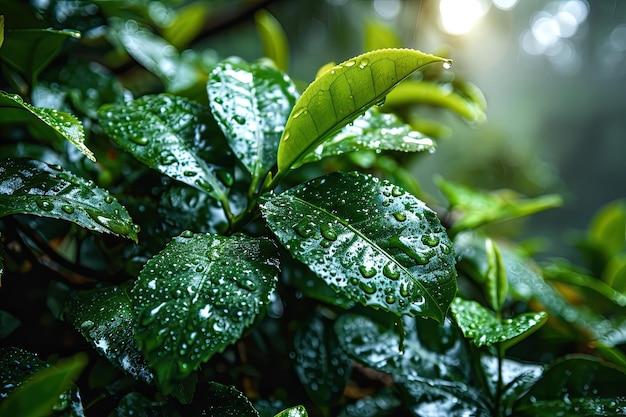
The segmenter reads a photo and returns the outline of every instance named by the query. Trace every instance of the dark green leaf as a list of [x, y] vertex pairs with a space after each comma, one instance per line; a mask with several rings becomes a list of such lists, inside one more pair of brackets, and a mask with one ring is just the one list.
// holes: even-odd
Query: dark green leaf
[[501, 311], [508, 292], [508, 284], [505, 267], [502, 260], [502, 256], [499, 249], [491, 239], [485, 240], [488, 266], [486, 277], [486, 285], [488, 294], [488, 298], [494, 311]]
[[6, 159], [0, 162], [0, 216], [15, 214], [31, 214], [71, 221], [83, 227], [100, 232], [104, 232], [127, 237], [136, 241], [138, 228], [133, 223], [125, 208], [105, 190], [95, 187], [92, 183], [63, 170], [58, 166], [50, 165], [37, 161], [21, 159], [16, 160]]
[[295, 406], [284, 410], [275, 415], [274, 417], [308, 417], [308, 414], [306, 410], [303, 406]]
[[357, 303], [347, 298], [343, 297], [337, 293], [321, 278], [311, 271], [305, 266], [298, 262], [288, 259], [282, 261], [281, 267], [282, 271], [282, 277], [285, 283], [292, 286], [302, 293], [303, 296], [314, 299], [346, 309], [353, 307]]
[[38, 359], [36, 355], [20, 349], [0, 347], [0, 367], [2, 374], [2, 387], [0, 387], [0, 398], [4, 398], [0, 405], [0, 416], [38, 417], [51, 414], [69, 417], [84, 417], [83, 407], [77, 390], [73, 383], [78, 377], [87, 362], [86, 356], [81, 354], [59, 361], [52, 366]]
[[139, 350], [133, 333], [134, 319], [129, 291], [129, 284], [117, 287], [110, 287], [81, 292], [77, 297], [69, 302], [64, 318], [72, 325], [105, 357], [118, 368], [138, 379], [152, 384], [154, 377], [148, 367], [147, 362]]
[[249, 64], [244, 61], [232, 59], [221, 63], [212, 71], [207, 87], [211, 110], [234, 152], [251, 174], [255, 183], [266, 174], [275, 163], [278, 144], [286, 122], [297, 96], [297, 92], [293, 83], [288, 77], [276, 69], [256, 63]]
[[0, 51], [0, 58], [27, 77], [29, 82], [35, 81], [39, 74], [60, 52], [64, 42], [69, 38], [80, 38], [80, 32], [72, 30], [30, 29], [21, 29], [19, 30], [7, 30], [4, 34], [4, 42]]
[[[541, 376], [545, 367], [539, 364], [518, 362], [510, 359], [504, 359], [500, 361], [497, 357], [485, 355], [481, 357], [481, 363], [490, 391], [494, 395], [498, 395], [499, 384], [502, 384], [501, 395], [501, 400], [502, 404], [506, 409], [510, 409], [515, 401], [531, 387]], [[501, 366], [499, 371], [499, 362]]]
[[0, 91], [0, 124], [11, 123], [24, 123], [32, 129], [40, 132], [40, 136], [48, 136], [70, 141], [87, 157], [94, 162], [96, 161], [92, 151], [88, 149], [84, 143], [85, 137], [83, 125], [76, 117], [68, 113], [49, 108], [35, 107], [27, 103], [18, 95], [13, 95]]
[[445, 59], [407, 49], [384, 49], [366, 53], [331, 68], [322, 74], [309, 85], [297, 102], [287, 121], [278, 149], [278, 171], [284, 173], [300, 164], [305, 156], [314, 150], [329, 137], [360, 115], [373, 105], [383, 100], [395, 85], [423, 66], [435, 62], [446, 62]]
[[338, 293], [364, 305], [382, 309], [400, 315], [406, 314], [432, 317], [441, 322], [456, 292], [455, 260], [451, 244], [435, 213], [417, 199], [390, 183], [362, 174], [334, 173], [300, 185], [277, 196], [265, 195], [262, 199], [261, 209], [272, 230], [287, 250], [321, 277]]
[[346, 383], [350, 377], [351, 363], [349, 358], [340, 346], [332, 327], [332, 322], [319, 316], [315, 316], [299, 327], [294, 337], [295, 363], [294, 368], [302, 384], [315, 404], [322, 410], [323, 414], [327, 415], [330, 410], [342, 396]]
[[[6, 311], [0, 310], [0, 339], [4, 339], [20, 326], [21, 322], [14, 316]], [[0, 279], [2, 276], [2, 270], [1, 257], [0, 260]]]
[[485, 308], [475, 301], [462, 299], [457, 297], [452, 304], [451, 308], [453, 316], [466, 337], [471, 339], [476, 346], [488, 346], [498, 343], [502, 343], [505, 348], [509, 347], [522, 340], [542, 326], [547, 321], [547, 314], [544, 312], [532, 313], [525, 313], [510, 319], [500, 321], [496, 317], [493, 312]]
[[196, 189], [182, 185], [172, 184], [160, 197], [157, 208], [159, 219], [166, 224], [166, 230], [171, 238], [185, 230], [193, 230], [196, 232], [205, 232], [216, 233], [225, 229], [227, 221], [219, 204], [208, 195]]
[[579, 416], [623, 416], [626, 412], [626, 399], [624, 395], [624, 383], [626, 376], [623, 370], [592, 357], [584, 356], [575, 356], [556, 361], [546, 370], [543, 375], [524, 396], [516, 404], [514, 409], [515, 415], [526, 416], [552, 416], [556, 415]]
[[235, 387], [223, 385], [215, 382], [209, 382], [206, 384], [198, 385], [198, 391], [196, 395], [205, 400], [183, 407], [186, 412], [182, 415], [193, 416], [211, 416], [220, 417], [224, 416], [243, 417], [259, 417], [259, 413], [245, 396], [239, 391]]
[[230, 157], [214, 133], [214, 122], [208, 110], [192, 101], [179, 97], [163, 94], [143, 97], [128, 103], [103, 106], [99, 112], [100, 122], [105, 132], [121, 147], [132, 154], [144, 164], [170, 177], [208, 193], [214, 198], [220, 201], [225, 201], [227, 192], [226, 186], [219, 178], [232, 178], [232, 174], [228, 169]]
[[385, 417], [394, 415], [394, 411], [402, 405], [401, 401], [397, 397], [389, 388], [382, 388], [375, 396], [362, 398], [353, 403], [346, 406], [337, 417]]
[[131, 392], [123, 397], [119, 402], [114, 412], [115, 413], [112, 417], [125, 417], [129, 416], [138, 417], [158, 417], [162, 415], [157, 408], [160, 404], [151, 401], [138, 392]]
[[337, 155], [349, 152], [365, 150], [390, 150], [408, 152], [435, 151], [435, 145], [433, 140], [422, 135], [404, 123], [395, 115], [388, 113], [382, 113], [374, 108], [370, 108], [361, 116], [357, 118], [350, 124], [344, 126], [342, 130], [322, 143], [310, 153], [303, 157], [303, 162], [309, 162], [322, 159], [328, 156]]
[[260, 10], [254, 16], [257, 31], [260, 37], [264, 55], [275, 63], [277, 69], [287, 73], [289, 62], [289, 52], [287, 35], [278, 21], [271, 13], [266, 10]]
[[228, 237], [184, 232], [178, 237], [173, 239], [168, 246], [145, 265], [132, 291], [133, 303], [137, 324], [135, 331], [141, 349], [155, 373], [163, 391], [169, 392], [173, 384], [189, 375], [203, 362], [240, 338], [245, 328], [250, 325], [268, 302], [278, 274], [277, 260], [273, 258], [277, 248], [271, 241], [239, 235]]
[[2, 15], [0, 15], [0, 48], [2, 47], [4, 40], [4, 16]]

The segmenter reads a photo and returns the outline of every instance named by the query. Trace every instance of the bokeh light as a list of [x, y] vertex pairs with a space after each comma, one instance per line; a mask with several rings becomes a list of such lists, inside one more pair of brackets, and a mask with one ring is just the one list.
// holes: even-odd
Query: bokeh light
[[441, 0], [439, 5], [440, 13], [440, 23], [443, 30], [449, 34], [456, 35], [461, 35], [470, 31], [476, 24], [487, 12], [490, 6], [489, 2], [482, 0]]

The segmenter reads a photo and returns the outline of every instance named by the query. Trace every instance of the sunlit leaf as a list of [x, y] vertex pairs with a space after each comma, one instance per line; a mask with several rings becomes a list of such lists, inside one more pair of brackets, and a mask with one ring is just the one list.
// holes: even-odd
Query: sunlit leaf
[[261, 209], [272, 230], [288, 251], [322, 278], [339, 294], [367, 306], [378, 308], [400, 315], [406, 314], [432, 317], [441, 322], [456, 291], [455, 260], [451, 244], [435, 213], [419, 200], [390, 183], [359, 173], [346, 174], [337, 172], [308, 182], [275, 196], [271, 194], [263, 196]]
[[288, 120], [280, 142], [277, 159], [279, 172], [285, 172], [301, 163], [303, 158], [315, 149], [329, 137], [337, 132], [344, 126], [355, 119], [373, 105], [382, 101], [395, 85], [423, 66], [435, 62], [446, 62], [445, 59], [408, 49], [384, 49], [366, 53], [333, 67], [321, 75], [309, 85], [297, 102]]
[[460, 213], [449, 231], [453, 233], [469, 229], [473, 229], [486, 224], [509, 219], [527, 216], [551, 208], [559, 207], [563, 202], [559, 195], [547, 195], [535, 198], [524, 198], [511, 190], [504, 190], [488, 193], [475, 190], [467, 186], [446, 181], [439, 177], [436, 181], [437, 185], [449, 202], [451, 207]]
[[84, 144], [85, 136], [83, 125], [76, 117], [68, 113], [49, 108], [35, 107], [27, 103], [18, 95], [12, 95], [0, 91], [0, 124], [13, 123], [24, 123], [37, 132], [42, 136], [49, 136], [69, 141], [75, 145], [84, 155], [94, 162], [96, 161], [92, 151]]
[[20, 349], [0, 347], [0, 368], [2, 375], [2, 387], [0, 387], [0, 415], [5, 416], [38, 417], [57, 411], [60, 415], [70, 417], [84, 417], [83, 407], [77, 389], [73, 383], [78, 377], [87, 363], [87, 357], [83, 354], [78, 354], [70, 358], [58, 361], [52, 366], [44, 362], [31, 353]]
[[29, 82], [34, 82], [41, 72], [58, 54], [67, 39], [77, 39], [81, 37], [80, 32], [73, 30], [31, 29], [17, 29], [4, 31], [4, 41], [0, 50], [0, 58], [27, 77]]
[[346, 384], [350, 377], [351, 363], [349, 358], [340, 346], [332, 327], [332, 322], [319, 316], [314, 316], [299, 327], [294, 337], [295, 364], [294, 368], [302, 384], [315, 404], [326, 414], [342, 395]]
[[287, 36], [279, 22], [271, 13], [266, 10], [259, 10], [254, 16], [257, 31], [259, 34], [263, 50], [265, 56], [271, 59], [279, 70], [287, 72], [289, 64], [289, 52]]
[[4, 16], [2, 15], [0, 15], [0, 48], [2, 47], [4, 40]]
[[393, 107], [405, 107], [409, 105], [426, 105], [440, 107], [444, 108], [456, 113], [468, 121], [475, 123], [483, 122], [486, 118], [484, 103], [484, 99], [478, 102], [467, 98], [460, 95], [455, 92], [451, 85], [444, 85], [438, 84], [428, 81], [418, 81], [408, 80], [390, 93], [387, 98], [386, 104]]
[[586, 356], [572, 356], [557, 361], [546, 370], [543, 375], [532, 387], [516, 404], [514, 408], [515, 415], [526, 416], [548, 416], [563, 415], [579, 417], [588, 416], [623, 416], [626, 412], [626, 400], [624, 396], [623, 383], [626, 379], [626, 375], [623, 370], [592, 357]]
[[164, 392], [169, 392], [177, 381], [181, 380], [197, 369], [200, 364], [240, 338], [245, 328], [251, 324], [269, 301], [270, 294], [274, 287], [278, 272], [277, 261], [274, 257], [277, 248], [269, 240], [239, 235], [224, 237], [213, 235], [184, 232], [145, 265], [132, 291], [132, 300], [137, 321], [135, 332], [141, 349], [157, 376], [157, 381]]
[[129, 291], [129, 284], [124, 286], [103, 288], [82, 292], [75, 298], [71, 300], [65, 313], [65, 319], [75, 328], [95, 347], [97, 351], [117, 367], [135, 378], [148, 383], [152, 382], [154, 378], [145, 359], [139, 350], [133, 333], [134, 319]]
[[373, 150], [377, 151], [390, 150], [407, 152], [434, 151], [436, 146], [433, 140], [424, 136], [404, 123], [395, 115], [388, 113], [382, 113], [374, 108], [370, 108], [362, 116], [357, 118], [350, 124], [344, 126], [340, 132], [330, 137], [302, 159], [303, 163], [322, 159], [328, 156], [338, 155], [344, 153], [365, 150]]
[[106, 191], [93, 185], [93, 183], [63, 170], [59, 166], [49, 165], [39, 161], [20, 159], [6, 159], [0, 161], [0, 216], [15, 214], [31, 214], [71, 221], [81, 226], [98, 232], [115, 234], [137, 240], [137, 229], [125, 208], [112, 196]]
[[103, 106], [99, 112], [100, 123], [106, 133], [121, 147], [132, 154], [140, 161], [155, 170], [207, 193], [219, 201], [225, 200], [228, 184], [232, 184], [232, 167], [226, 168], [231, 160], [225, 146], [215, 132], [215, 122], [207, 109], [185, 98], [165, 94], [144, 96], [131, 102]]
[[456, 298], [452, 304], [451, 308], [454, 318], [466, 337], [470, 339], [477, 346], [488, 346], [498, 343], [502, 343], [505, 348], [509, 347], [519, 342], [538, 329], [546, 322], [547, 316], [546, 312], [530, 313], [525, 313], [510, 319], [498, 320], [493, 312], [483, 307], [475, 301]]
[[502, 256], [499, 249], [491, 239], [485, 241], [488, 266], [486, 274], [486, 284], [488, 297], [492, 307], [495, 311], [500, 311], [502, 308], [508, 292], [508, 284], [505, 267], [502, 260]]
[[211, 8], [202, 2], [193, 2], [176, 9], [173, 17], [169, 25], [162, 30], [162, 34], [166, 41], [176, 48], [183, 49], [201, 33], [203, 26], [211, 12]]
[[297, 92], [293, 83], [288, 77], [276, 69], [257, 63], [249, 64], [244, 61], [231, 59], [220, 63], [211, 73], [207, 88], [211, 110], [234, 152], [251, 174], [254, 182], [269, 171], [276, 161], [277, 148], [283, 129], [297, 96]]
[[303, 406], [296, 406], [284, 410], [275, 415], [274, 417], [308, 417], [308, 414], [306, 410]]

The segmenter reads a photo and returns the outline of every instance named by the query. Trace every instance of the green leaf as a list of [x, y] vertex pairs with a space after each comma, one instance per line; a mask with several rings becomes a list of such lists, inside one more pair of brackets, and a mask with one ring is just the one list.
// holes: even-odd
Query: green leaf
[[487, 257], [488, 267], [486, 275], [486, 285], [488, 294], [488, 298], [492, 307], [496, 312], [500, 312], [502, 308], [508, 293], [508, 284], [505, 267], [504, 266], [501, 253], [499, 249], [491, 239], [486, 239], [485, 244]]
[[400, 407], [401, 407], [402, 403], [396, 396], [390, 388], [383, 388], [374, 397], [366, 397], [359, 399], [355, 402], [346, 406], [337, 417], [385, 417], [395, 415], [394, 411]]
[[222, 145], [213, 128], [215, 124], [207, 109], [187, 99], [166, 94], [144, 96], [131, 102], [103, 106], [99, 112], [100, 123], [107, 134], [121, 147], [147, 166], [172, 178], [192, 186], [220, 201], [225, 201], [227, 192], [226, 185], [218, 178], [231, 178], [225, 183], [231, 183], [232, 177], [229, 154]]
[[133, 333], [134, 319], [129, 291], [130, 283], [122, 286], [110, 287], [81, 292], [78, 296], [70, 301], [65, 312], [65, 320], [81, 333], [97, 350], [102, 355], [118, 368], [138, 379], [151, 384], [154, 378], [145, 359], [139, 350]]
[[115, 413], [110, 417], [124, 417], [128, 416], [139, 417], [159, 417], [161, 414], [158, 409], [160, 404], [149, 400], [148, 398], [137, 392], [130, 392], [121, 399], [115, 409]]
[[198, 402], [182, 407], [184, 416], [216, 416], [259, 417], [259, 413], [245, 396], [245, 395], [232, 386], [223, 385], [216, 382], [209, 382], [205, 384], [198, 385], [197, 397], [202, 398], [204, 401]]
[[274, 417], [308, 417], [308, 414], [304, 406], [299, 405], [299, 406], [292, 407], [284, 410], [275, 415]]
[[132, 291], [132, 300], [137, 321], [135, 335], [139, 342], [141, 350], [156, 373], [158, 383], [164, 392], [168, 393], [174, 384], [189, 375], [212, 356], [239, 339], [246, 327], [250, 325], [268, 302], [278, 274], [277, 260], [273, 258], [277, 248], [270, 240], [239, 235], [224, 237], [213, 235], [184, 232], [178, 237], [173, 239], [166, 248], [146, 263]]
[[2, 47], [4, 40], [4, 30], [5, 26], [4, 21], [5, 20], [3, 15], [0, 15], [0, 48]]
[[289, 62], [289, 52], [287, 35], [278, 21], [271, 13], [266, 10], [259, 10], [254, 16], [256, 28], [260, 38], [263, 50], [264, 56], [271, 59], [275, 64], [277, 69], [287, 73]]
[[404, 123], [394, 114], [382, 113], [374, 108], [370, 108], [361, 116], [355, 119], [353, 123], [343, 127], [341, 131], [329, 138], [302, 159], [303, 163], [319, 160], [329, 156], [337, 155], [349, 152], [365, 150], [372, 150], [376, 151], [387, 150], [410, 152], [416, 152], [425, 151], [434, 152], [435, 144], [433, 140], [424, 136]]
[[382, 101], [395, 85], [423, 66], [435, 62], [449, 62], [442, 58], [407, 49], [385, 49], [366, 53], [331, 68], [322, 74], [309, 85], [297, 102], [289, 117], [280, 142], [277, 156], [279, 173], [285, 173], [290, 169], [299, 165], [304, 157], [315, 149], [328, 138], [357, 117], [374, 104]]
[[331, 408], [336, 404], [343, 394], [345, 386], [350, 377], [351, 363], [349, 358], [340, 346], [332, 327], [332, 322], [318, 315], [313, 317], [298, 328], [294, 337], [295, 362], [294, 369], [309, 396], [320, 409], [324, 415], [328, 415]]
[[164, 38], [176, 48], [183, 49], [201, 33], [204, 25], [212, 12], [212, 8], [201, 2], [195, 2], [176, 9], [172, 14], [174, 18], [166, 17], [170, 22], [161, 32]]
[[504, 348], [512, 346], [527, 337], [532, 333], [540, 328], [547, 320], [548, 315], [544, 312], [530, 313], [525, 313], [510, 319], [498, 320], [492, 312], [485, 308], [475, 301], [462, 299], [457, 297], [452, 304], [451, 308], [453, 316], [461, 329], [465, 337], [471, 339], [476, 346], [488, 346], [498, 343], [502, 343]]
[[386, 105], [402, 108], [411, 105], [429, 105], [444, 108], [456, 113], [468, 121], [474, 123], [480, 123], [486, 120], [484, 98], [478, 100], [462, 96], [449, 85], [442, 85], [427, 81], [419, 81], [407, 80], [407, 82], [403, 83], [396, 89], [388, 94]]
[[446, 181], [439, 177], [435, 180], [437, 185], [448, 201], [452, 208], [459, 211], [458, 219], [456, 219], [450, 230], [453, 234], [463, 230], [473, 229], [493, 222], [527, 216], [551, 208], [559, 207], [562, 203], [562, 199], [556, 195], [547, 195], [535, 198], [524, 198], [511, 190], [502, 190], [490, 193], [479, 192], [467, 186]]
[[354, 173], [349, 174], [337, 172], [308, 182], [278, 195], [266, 194], [261, 199], [261, 209], [271, 229], [289, 252], [321, 277], [339, 294], [364, 305], [395, 313], [429, 317], [442, 321], [457, 289], [456, 282], [455, 260], [452, 245], [434, 212], [418, 199], [389, 183], [364, 174]]
[[369, 19], [365, 22], [364, 29], [364, 51], [371, 51], [386, 48], [402, 48], [402, 43], [395, 29], [388, 25], [378, 20]]
[[546, 370], [543, 375], [517, 403], [514, 408], [515, 415], [526, 416], [552, 416], [556, 415], [579, 416], [623, 416], [626, 412], [626, 399], [624, 395], [623, 384], [626, 377], [624, 370], [600, 361], [596, 358], [581, 355], [568, 357], [557, 361]]
[[511, 409], [514, 402], [518, 400], [542, 375], [544, 370], [544, 366], [540, 364], [519, 362], [509, 359], [500, 359], [496, 356], [484, 355], [481, 358], [481, 365], [488, 387], [490, 393], [497, 395], [501, 391], [501, 404], [504, 409]]
[[[21, 325], [21, 321], [11, 314], [3, 310], [0, 310], [0, 339], [4, 339], [8, 336]], [[0, 279], [1, 277], [2, 267], [0, 261]]]
[[0, 217], [13, 214], [29, 214], [71, 221], [81, 226], [98, 232], [109, 233], [130, 238], [137, 241], [138, 228], [132, 221], [125, 208], [105, 190], [94, 186], [92, 182], [62, 170], [60, 166], [46, 164], [38, 161], [22, 159], [6, 159], [0, 161]]
[[242, 60], [231, 59], [220, 63], [211, 73], [207, 88], [211, 110], [235, 154], [251, 174], [255, 183], [266, 174], [275, 163], [278, 144], [285, 124], [297, 97], [297, 92], [293, 83], [288, 77], [276, 69], [256, 63], [249, 64]]
[[464, 382], [452, 381], [441, 379], [429, 379], [416, 375], [412, 375], [403, 386], [412, 414], [416, 416], [435, 416], [458, 417], [471, 416], [488, 417], [492, 416], [489, 400], [484, 393], [477, 388]]
[[80, 32], [73, 30], [31, 29], [20, 29], [18, 30], [6, 30], [4, 34], [4, 42], [0, 51], [0, 58], [24, 75], [33, 84], [42, 70], [58, 55], [65, 41], [69, 38], [77, 39], [81, 37]]
[[587, 233], [587, 238], [590, 243], [595, 246], [607, 257], [614, 255], [626, 249], [626, 200], [618, 200], [604, 206], [596, 213], [589, 226]]
[[0, 398], [4, 398], [0, 405], [0, 415], [5, 416], [36, 417], [48, 415], [55, 411], [64, 416], [71, 417], [84, 417], [84, 412], [77, 389], [73, 383], [78, 377], [87, 363], [87, 357], [83, 354], [78, 354], [70, 358], [60, 360], [52, 366], [38, 359], [36, 355], [20, 349], [0, 347], [0, 368], [2, 372], [2, 386], [0, 390]]
[[40, 137], [53, 137], [63, 140], [67, 140], [74, 144], [84, 155], [94, 162], [96, 161], [94, 154], [84, 143], [85, 137], [83, 125], [75, 116], [55, 109], [39, 107], [35, 107], [27, 103], [18, 95], [13, 95], [0, 91], [0, 124], [13, 123], [25, 123], [29, 128], [38, 132]]

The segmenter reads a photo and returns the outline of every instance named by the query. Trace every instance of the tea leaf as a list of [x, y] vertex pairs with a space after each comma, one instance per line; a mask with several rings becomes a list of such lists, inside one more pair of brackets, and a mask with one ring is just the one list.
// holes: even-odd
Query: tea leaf
[[264, 55], [272, 60], [275, 64], [277, 69], [285, 72], [288, 70], [289, 58], [289, 52], [287, 36], [279, 22], [271, 13], [266, 10], [259, 10], [254, 17], [257, 31], [259, 34], [263, 49]]

